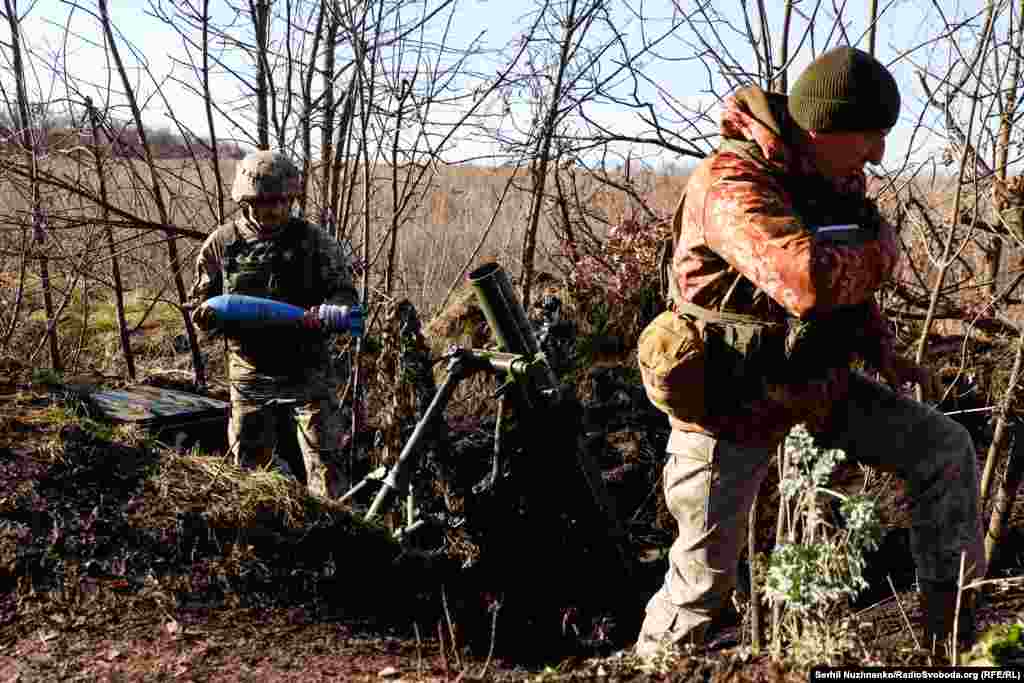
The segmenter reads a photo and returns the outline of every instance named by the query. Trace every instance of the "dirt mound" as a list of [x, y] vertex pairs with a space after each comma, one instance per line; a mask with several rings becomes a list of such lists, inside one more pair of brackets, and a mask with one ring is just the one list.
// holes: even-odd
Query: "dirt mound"
[[[33, 595], [43, 603], [67, 592], [82, 576], [137, 601], [147, 594], [165, 610], [189, 604], [247, 607], [344, 603], [350, 610], [365, 594], [361, 587], [369, 584], [386, 586], [392, 577], [427, 572], [424, 562], [404, 554], [385, 529], [366, 524], [338, 505], [312, 497], [297, 482], [275, 472], [244, 473], [220, 458], [113, 443], [73, 426], [61, 430], [59, 456], [48, 462], [35, 456], [9, 454], [0, 465], [0, 474], [17, 494], [4, 498], [0, 529], [0, 585]], [[390, 597], [400, 601], [406, 597], [407, 580]], [[28, 628], [32, 621], [22, 612], [19, 627]]]

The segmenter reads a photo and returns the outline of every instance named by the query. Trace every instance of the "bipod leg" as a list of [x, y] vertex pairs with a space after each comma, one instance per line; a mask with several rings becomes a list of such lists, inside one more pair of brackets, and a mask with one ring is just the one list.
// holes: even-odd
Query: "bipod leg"
[[498, 399], [496, 419], [494, 433], [494, 445], [491, 471], [484, 479], [473, 486], [473, 493], [479, 495], [493, 491], [500, 477], [503, 466], [503, 451], [502, 438], [505, 409], [505, 395], [503, 392]]
[[609, 494], [599, 469], [589, 453], [581, 447], [577, 447], [577, 460], [579, 470], [584, 479], [591, 494], [595, 509], [601, 512], [613, 538], [613, 543], [621, 565], [627, 577], [631, 576], [633, 572], [633, 561], [626, 551], [627, 533], [618, 515], [614, 501]]
[[370, 481], [374, 480], [373, 476], [369, 475], [365, 477], [356, 485], [336, 501], [340, 504], [344, 504], [353, 498], [361, 491], [368, 486]]
[[398, 491], [404, 491], [408, 485], [408, 471], [418, 453], [420, 443], [432, 421], [443, 413], [458, 383], [469, 375], [476, 368], [471, 368], [462, 353], [456, 353], [450, 363], [447, 376], [422, 417], [417, 424], [412, 435], [404, 447], [398, 459], [389, 472], [366, 515], [365, 520], [370, 521], [376, 517], [385, 503]]

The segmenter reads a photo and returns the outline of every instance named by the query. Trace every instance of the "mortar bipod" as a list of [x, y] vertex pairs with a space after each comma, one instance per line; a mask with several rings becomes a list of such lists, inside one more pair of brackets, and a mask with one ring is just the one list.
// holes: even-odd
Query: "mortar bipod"
[[[381, 486], [365, 516], [367, 521], [377, 518], [396, 495], [407, 494], [409, 502], [404, 528], [396, 532], [397, 536], [408, 534], [421, 526], [425, 520], [415, 520], [410, 483], [410, 474], [421, 450], [421, 444], [433, 421], [441, 417], [459, 382], [482, 370], [506, 376], [510, 379], [498, 390], [499, 404], [494, 436], [495, 440], [491, 472], [473, 487], [474, 494], [487, 493], [499, 482], [503, 468], [502, 429], [505, 397], [511, 398], [513, 407], [519, 407], [529, 413], [546, 412], [537, 408], [552, 407], [562, 400], [560, 387], [545, 387], [547, 367], [542, 355], [531, 359], [523, 355], [457, 347], [451, 347], [446, 355], [448, 359], [447, 375], [401, 452], [397, 460], [385, 474], [383, 467], [368, 475], [338, 501], [344, 504], [376, 480]], [[617, 559], [627, 577], [632, 571], [632, 562], [625, 548], [626, 532], [605, 487], [601, 474], [595, 463], [580, 449], [576, 450], [576, 466], [586, 485], [595, 510], [602, 516], [592, 520], [608, 533]]]
[[[380, 481], [381, 487], [364, 518], [368, 521], [374, 519], [382, 512], [385, 505], [396, 493], [406, 493], [409, 489], [409, 473], [419, 454], [420, 443], [433, 421], [440, 418], [459, 383], [478, 372], [485, 371], [509, 376], [510, 381], [526, 380], [533, 374], [546, 372], [546, 365], [543, 361], [537, 362], [522, 355], [476, 349], [467, 349], [457, 346], [449, 348], [447, 355], [448, 361], [446, 378], [437, 391], [396, 461], [385, 476], [380, 477], [380, 469], [368, 475], [354, 487], [338, 500], [342, 503], [349, 501], [373, 481]], [[530, 392], [524, 391], [521, 395], [528, 401]], [[407, 519], [407, 525], [413, 525], [413, 519]], [[500, 466], [496, 461], [492, 472]]]

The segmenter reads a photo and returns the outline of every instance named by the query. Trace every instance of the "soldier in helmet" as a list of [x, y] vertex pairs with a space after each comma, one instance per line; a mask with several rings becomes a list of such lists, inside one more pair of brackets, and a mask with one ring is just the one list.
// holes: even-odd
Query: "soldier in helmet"
[[268, 409], [268, 401], [277, 401], [291, 408], [310, 492], [335, 498], [346, 484], [338, 466], [339, 414], [335, 380], [326, 337], [321, 330], [315, 311], [320, 304], [352, 305], [359, 301], [354, 287], [351, 262], [338, 241], [318, 227], [291, 215], [291, 203], [301, 192], [300, 171], [282, 152], [258, 151], [247, 155], [238, 165], [232, 189], [232, 199], [240, 205], [240, 216], [214, 230], [203, 244], [196, 261], [196, 276], [191, 290], [192, 318], [200, 329], [209, 330], [214, 321], [214, 311], [202, 302], [221, 294], [242, 294], [280, 301], [305, 308], [308, 312], [301, 328], [234, 331], [226, 334], [229, 356], [229, 376], [232, 408], [228, 434], [229, 449], [239, 464], [247, 469], [271, 465], [276, 438], [281, 431], [281, 411]]

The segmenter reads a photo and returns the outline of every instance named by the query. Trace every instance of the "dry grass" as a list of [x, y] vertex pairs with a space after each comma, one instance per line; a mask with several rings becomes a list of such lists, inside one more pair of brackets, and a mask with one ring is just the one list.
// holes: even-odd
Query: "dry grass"
[[[512, 169], [468, 166], [439, 166], [417, 190], [400, 223], [392, 300], [411, 300], [425, 321], [439, 313], [443, 295], [473, 267], [483, 260], [499, 260], [513, 277], [520, 269], [519, 259], [529, 206], [528, 185], [525, 172], [512, 179]], [[48, 250], [56, 306], [70, 296], [57, 329], [62, 351], [103, 374], [121, 374], [110, 283], [111, 262], [99, 224], [99, 208], [69, 193], [48, 188], [45, 195], [50, 234]], [[122, 227], [114, 229], [129, 311], [129, 325], [133, 327], [154, 298], [161, 299], [132, 343], [145, 355], [165, 354], [172, 338], [183, 331], [162, 233]], [[188, 160], [167, 160], [159, 163], [171, 223], [205, 233], [215, 226], [214, 175], [208, 164], [199, 171]], [[0, 185], [6, 211], [0, 220], [0, 304], [5, 312], [13, 310], [27, 210], [23, 194], [11, 185]], [[624, 216], [638, 210], [634, 201], [621, 191], [603, 185], [582, 168], [573, 173], [582, 209], [573, 213], [599, 237]], [[391, 168], [380, 164], [371, 171], [369, 251], [372, 261], [370, 302], [379, 301], [386, 249], [381, 249], [392, 226]], [[112, 161], [105, 178], [115, 205], [145, 220], [159, 221], [153, 200], [140, 178], [149, 178], [141, 162]], [[10, 349], [23, 361], [45, 332], [40, 276], [36, 263], [29, 263], [19, 322]], [[671, 212], [685, 178], [640, 171], [631, 178], [638, 194], [657, 212]], [[98, 186], [91, 164], [56, 155], [47, 159], [45, 170], [94, 194]], [[547, 217], [542, 222], [538, 250], [538, 268], [555, 273], [562, 257]], [[364, 189], [356, 187], [349, 225], [342, 232], [351, 239], [356, 255], [362, 255]], [[179, 239], [182, 275], [188, 287], [198, 240]], [[322, 194], [313, 183], [306, 212], [317, 218]], [[230, 183], [235, 161], [223, 162], [221, 176]], [[518, 185], [498, 204], [510, 179]], [[416, 169], [402, 168], [400, 186], [408, 179], [405, 174]], [[623, 182], [622, 174], [611, 173], [614, 182]], [[230, 200], [225, 208], [229, 215], [236, 209]], [[88, 297], [83, 296], [83, 282], [88, 282]], [[0, 316], [0, 329], [10, 321]]]
[[[262, 512], [273, 509], [287, 528], [297, 528], [307, 523], [312, 502], [308, 493], [298, 482], [272, 470], [262, 470], [246, 473], [224, 459], [196, 454], [183, 455], [168, 451], [163, 454], [156, 471], [149, 479], [149, 489], [153, 497], [153, 512], [147, 516], [146, 524], [164, 527], [173, 525], [179, 514], [186, 510], [201, 510], [213, 526], [227, 528], [242, 528], [255, 522]], [[325, 501], [318, 501], [320, 507], [324, 507]]]

